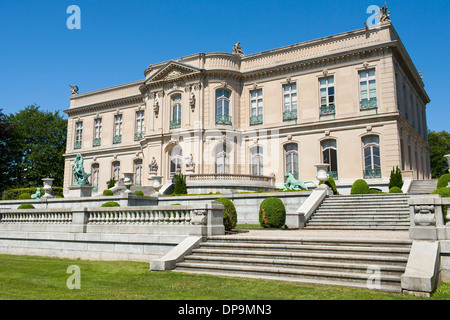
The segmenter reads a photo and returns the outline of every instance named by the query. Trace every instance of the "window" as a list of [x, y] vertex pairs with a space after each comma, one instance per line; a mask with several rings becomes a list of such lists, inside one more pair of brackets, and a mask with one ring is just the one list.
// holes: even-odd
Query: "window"
[[229, 174], [230, 172], [230, 155], [228, 149], [227, 151], [227, 146], [225, 143], [216, 147], [216, 166], [215, 170], [217, 174]]
[[360, 88], [361, 110], [377, 108], [376, 84], [375, 71], [374, 69], [366, 71], [359, 71], [360, 84]]
[[171, 103], [172, 117], [171, 115], [170, 129], [177, 128], [181, 127], [181, 96], [182, 95], [179, 94], [172, 96]]
[[122, 115], [115, 115], [114, 118], [114, 134], [113, 143], [120, 143], [122, 139]]
[[283, 120], [290, 120], [297, 119], [297, 88], [296, 84], [289, 84], [283, 86]]
[[92, 184], [93, 188], [92, 191], [94, 192], [98, 192], [99, 178], [99, 164], [93, 164], [91, 168]]
[[94, 135], [93, 146], [99, 146], [101, 143], [101, 139], [102, 123], [102, 119], [100, 118], [94, 120]]
[[78, 149], [81, 148], [82, 142], [83, 124], [83, 122], [79, 121], [80, 122], [76, 122], [75, 129], [75, 134], [74, 149]]
[[142, 186], [142, 174], [143, 170], [142, 161], [141, 159], [138, 159], [134, 161], [134, 177], [135, 175], [134, 184], [136, 186]]
[[335, 96], [334, 77], [327, 77], [319, 80], [320, 97], [320, 115], [335, 114]]
[[135, 137], [135, 141], [140, 140], [142, 139], [145, 134], [145, 128], [144, 115], [144, 111], [137, 111], [136, 114], [136, 126]]
[[262, 176], [263, 174], [263, 147], [258, 146], [256, 147], [255, 147], [250, 150], [251, 154], [251, 174], [253, 175]]
[[297, 179], [299, 178], [299, 174], [298, 155], [298, 145], [296, 144], [289, 144], [284, 147], [285, 161], [285, 173], [290, 173]]
[[381, 178], [381, 170], [380, 153], [379, 136], [369, 136], [362, 139], [363, 146], [364, 162], [364, 178]]
[[231, 95], [230, 91], [222, 89], [216, 91], [216, 124], [225, 124], [230, 125], [232, 124], [232, 120], [230, 114], [230, 95]]
[[118, 161], [116, 161], [112, 163], [112, 177], [115, 181], [119, 181], [120, 177], [120, 162]]
[[263, 94], [262, 89], [258, 89], [260, 90], [254, 90], [250, 92], [250, 125], [262, 124], [263, 122]]
[[181, 147], [177, 145], [172, 150], [169, 157], [169, 176], [172, 177], [179, 172], [181, 172], [182, 162], [182, 151]]
[[337, 154], [337, 147], [336, 140], [327, 140], [321, 142], [322, 156], [322, 162], [330, 165], [328, 174], [333, 178], [333, 179], [338, 180], [338, 175]]

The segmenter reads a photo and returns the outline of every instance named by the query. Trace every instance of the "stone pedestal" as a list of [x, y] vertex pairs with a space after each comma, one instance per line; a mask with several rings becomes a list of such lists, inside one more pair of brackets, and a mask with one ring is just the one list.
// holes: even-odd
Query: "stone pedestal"
[[53, 198], [55, 197], [51, 194], [52, 188], [52, 184], [54, 179], [52, 178], [44, 178], [43, 181], [43, 188], [45, 192], [44, 196], [41, 197], [44, 198]]
[[70, 198], [90, 197], [92, 196], [92, 185], [85, 185], [81, 186], [69, 186], [69, 193], [67, 197]]

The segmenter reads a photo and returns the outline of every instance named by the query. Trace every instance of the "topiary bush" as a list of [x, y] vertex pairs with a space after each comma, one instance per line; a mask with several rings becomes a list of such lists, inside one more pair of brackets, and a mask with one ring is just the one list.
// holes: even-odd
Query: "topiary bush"
[[17, 208], [20, 209], [35, 209], [35, 208], [32, 204], [24, 203], [26, 204], [22, 204]]
[[[334, 180], [332, 176], [328, 176], [330, 177], [324, 182], [327, 186], [331, 188], [334, 194], [335, 195], [339, 195], [339, 191], [338, 193], [337, 188]], [[323, 183], [321, 181], [319, 185]]]
[[139, 190], [136, 190], [134, 193], [138, 196], [144, 196], [144, 195], [143, 191]]
[[388, 187], [390, 189], [394, 187], [402, 188], [403, 184], [402, 174], [398, 166], [395, 169], [393, 168], [390, 175], [390, 179]]
[[223, 216], [223, 223], [225, 227], [225, 230], [229, 231], [235, 228], [237, 223], [237, 212], [233, 203], [231, 200], [224, 198], [220, 198], [215, 200], [215, 202], [219, 202], [223, 204], [224, 205]]
[[103, 195], [106, 196], [113, 196], [113, 191], [108, 189], [107, 189], [103, 191]]
[[20, 193], [19, 200], [31, 199], [31, 195], [28, 193], [22, 193], [21, 195]]
[[283, 202], [278, 198], [272, 197], [267, 198], [261, 203], [259, 213], [259, 219], [260, 225], [264, 228], [282, 228], [285, 226], [286, 218], [286, 210]]
[[446, 188], [447, 187], [449, 182], [450, 182], [450, 173], [449, 173], [441, 176], [438, 181], [437, 188], [438, 189], [442, 188]]
[[363, 194], [370, 194], [370, 188], [366, 181], [362, 179], [357, 179], [353, 184], [351, 189], [351, 193], [352, 195]]
[[393, 187], [389, 189], [389, 193], [403, 193], [402, 189], [398, 187]]
[[120, 204], [116, 202], [112, 201], [108, 201], [110, 202], [107, 202], [101, 205], [101, 207], [120, 207]]
[[187, 194], [186, 179], [183, 174], [179, 173], [181, 174], [177, 174], [175, 180], [174, 190], [173, 194], [178, 195], [182, 195]]

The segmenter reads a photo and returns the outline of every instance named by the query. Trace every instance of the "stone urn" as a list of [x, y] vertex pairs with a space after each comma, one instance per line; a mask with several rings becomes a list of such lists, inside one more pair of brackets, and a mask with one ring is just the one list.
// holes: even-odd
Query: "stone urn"
[[328, 189], [328, 186], [324, 183], [329, 177], [328, 172], [329, 164], [318, 164], [314, 166], [317, 168], [317, 174], [316, 178], [318, 179], [320, 184], [318, 188], [319, 189]]
[[47, 198], [51, 198], [55, 197], [51, 194], [52, 190], [52, 186], [54, 179], [52, 178], [44, 178], [43, 180], [42, 178], [43, 184], [43, 188], [45, 192], [44, 196], [42, 197]]
[[447, 160], [449, 168], [449, 174], [450, 172], [450, 154], [444, 156]]
[[124, 173], [124, 185], [126, 186], [127, 190], [124, 192], [126, 193], [130, 193], [130, 187], [132, 186], [133, 182], [133, 177], [134, 173], [132, 172], [130, 173]]

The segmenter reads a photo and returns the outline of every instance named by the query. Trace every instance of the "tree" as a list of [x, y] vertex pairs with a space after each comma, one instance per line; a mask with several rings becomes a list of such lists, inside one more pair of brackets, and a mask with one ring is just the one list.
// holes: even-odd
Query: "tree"
[[14, 126], [13, 131], [13, 136], [11, 142], [15, 149], [12, 169], [10, 173], [16, 177], [13, 186], [18, 187], [33, 187], [42, 185], [42, 178], [49, 177], [55, 179], [53, 183], [56, 186], [62, 186], [64, 174], [64, 160], [63, 155], [65, 151], [67, 130], [67, 121], [57, 111], [53, 113], [39, 110], [40, 106], [30, 105], [17, 113], [8, 115], [8, 121]]
[[448, 164], [446, 159], [443, 155], [450, 154], [450, 134], [445, 131], [440, 132], [430, 131], [428, 134], [428, 141], [431, 148], [430, 154], [430, 158], [431, 170], [432, 178], [437, 179], [442, 175], [448, 172]]
[[394, 188], [392, 187], [397, 187], [401, 189], [403, 185], [402, 173], [398, 166], [396, 168], [391, 171], [389, 185], [388, 184], [389, 189]]
[[2, 112], [2, 109], [0, 109], [0, 192], [7, 188], [12, 182], [11, 170], [13, 163], [13, 158], [12, 156], [14, 152], [12, 148], [13, 126]]

